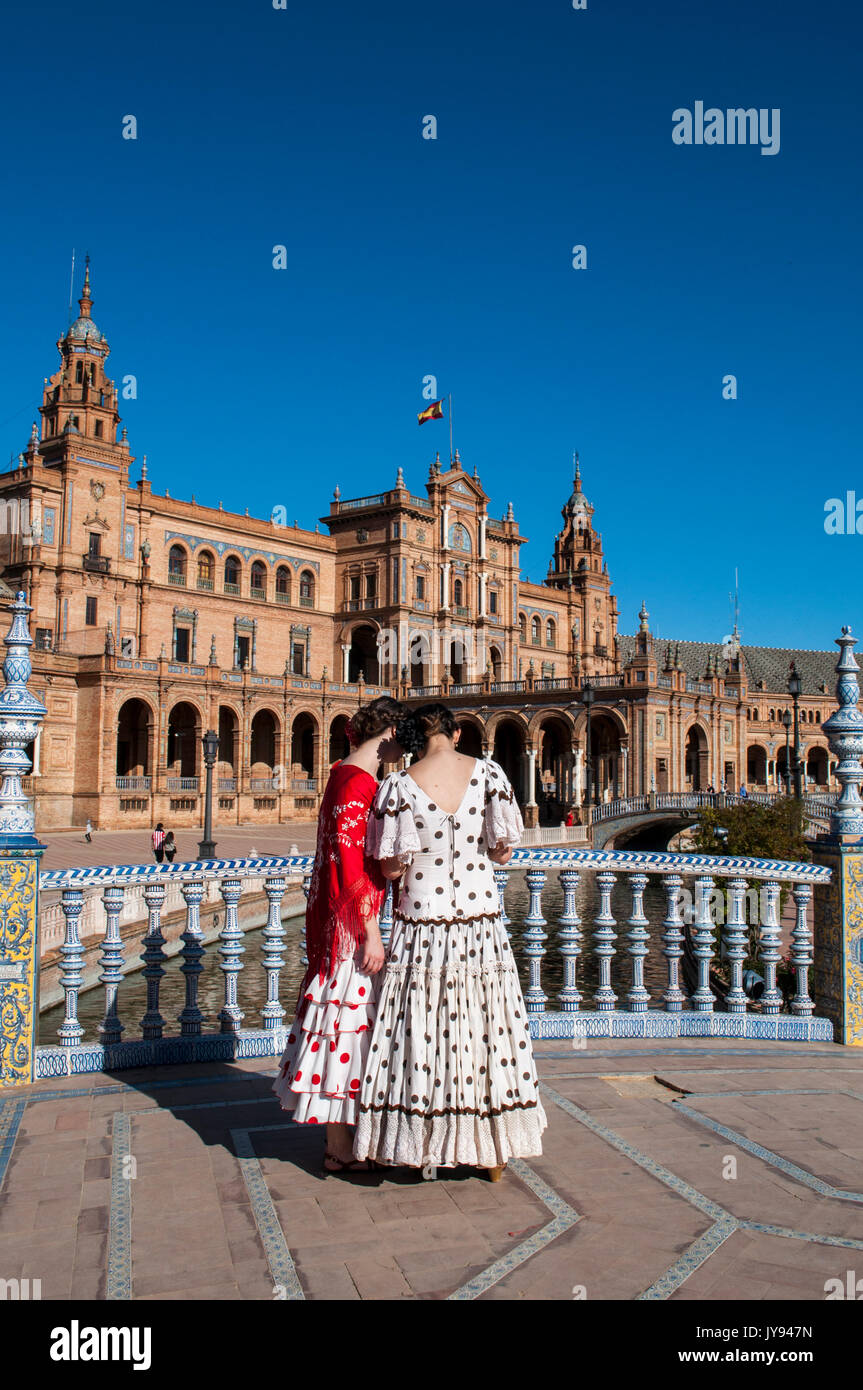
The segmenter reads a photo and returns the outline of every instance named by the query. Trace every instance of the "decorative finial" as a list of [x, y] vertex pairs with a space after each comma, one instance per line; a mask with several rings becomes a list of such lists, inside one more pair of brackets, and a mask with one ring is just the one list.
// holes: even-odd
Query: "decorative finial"
[[35, 452], [38, 448], [39, 443], [38, 428], [36, 421], [33, 421], [32, 425], [29, 445], [31, 452]]
[[514, 514], [513, 503], [510, 501], [508, 504], [506, 517], [505, 518], [506, 521], [514, 521]]
[[397, 474], [396, 485], [397, 488], [404, 488], [404, 478], [403, 469], [400, 465], [397, 470]]
[[209, 656], [209, 666], [218, 666], [216, 648], [216, 641], [215, 634], [212, 633]]
[[340, 486], [336, 485], [333, 496], [335, 501], [340, 501], [341, 493]]
[[639, 623], [640, 631], [645, 633], [649, 631], [648, 623], [649, 613], [646, 609], [646, 604], [643, 598], [641, 609], [639, 613]]
[[148, 471], [147, 456], [145, 453], [142, 460], [141, 475], [141, 482], [146, 481], [148, 476]]
[[121, 445], [127, 445], [127, 428], [124, 424], [121, 431]]
[[0, 697], [0, 771], [3, 781], [0, 790], [0, 834], [32, 839], [34, 830], [34, 806], [22, 791], [21, 778], [31, 768], [31, 760], [24, 749], [36, 739], [40, 724], [47, 712], [44, 705], [32, 695], [26, 685], [32, 671], [29, 650], [33, 643], [28, 628], [27, 616], [31, 609], [27, 603], [25, 591], [18, 591], [14, 601], [9, 606], [12, 616], [10, 629], [4, 640], [7, 648], [7, 654], [2, 667], [4, 684]]
[[163, 640], [161, 644], [160, 655], [160, 659], [164, 660], [167, 659], [166, 649], [166, 645]]
[[283, 674], [283, 679], [287, 680], [292, 674], [290, 667], [290, 663], [289, 659], [286, 659]]
[[576, 493], [581, 491], [581, 481], [580, 464], [578, 451], [575, 451], [574, 456], [574, 485]]
[[852, 651], [856, 643], [849, 626], [843, 626], [841, 638], [835, 639], [840, 649], [840, 658], [835, 668], [837, 674], [836, 697], [839, 708], [822, 726], [823, 732], [827, 735], [831, 751], [838, 760], [835, 776], [841, 785], [840, 795], [831, 812], [830, 835], [857, 839], [863, 838], [863, 806], [860, 795], [860, 785], [863, 780], [863, 768], [859, 759], [863, 753], [863, 716], [858, 709], [859, 689], [857, 673], [859, 668]]
[[458, 448], [456, 447], [454, 455], [453, 462], [456, 467], [460, 469], [461, 465], [460, 454]]

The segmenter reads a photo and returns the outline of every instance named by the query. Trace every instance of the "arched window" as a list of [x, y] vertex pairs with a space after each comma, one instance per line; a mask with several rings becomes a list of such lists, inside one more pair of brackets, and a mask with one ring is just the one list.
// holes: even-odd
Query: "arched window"
[[554, 621], [550, 620], [546, 623], [546, 646], [552, 648], [556, 646], [556, 633]]
[[76, 373], [75, 378], [76, 384], [81, 384], [83, 380], [83, 363], [79, 360], [76, 365]]
[[531, 621], [531, 641], [533, 645], [540, 645], [541, 641], [541, 626], [539, 618], [534, 616]]
[[527, 637], [527, 624], [525, 614], [520, 613], [518, 617], [520, 642], [526, 643]]
[[240, 561], [235, 555], [230, 555], [225, 559], [224, 566], [224, 584], [225, 592], [239, 594], [240, 590], [241, 566]]
[[290, 570], [285, 566], [280, 566], [277, 571], [276, 576], [276, 601], [287, 605], [290, 601], [291, 583]]
[[312, 607], [314, 603], [314, 576], [310, 571], [306, 570], [301, 573], [299, 591], [300, 605], [306, 607]]
[[176, 585], [185, 586], [186, 582], [187, 554], [185, 550], [180, 545], [173, 545], [169, 551], [168, 564], [168, 572], [169, 582]]
[[267, 573], [265, 564], [259, 560], [252, 563], [250, 577], [250, 592], [253, 597], [265, 597], [266, 593], [266, 579]]
[[454, 602], [456, 606], [463, 606], [463, 582], [459, 579], [455, 579], [453, 587]]
[[214, 586], [214, 557], [209, 551], [203, 551], [198, 555], [197, 566], [197, 587], [201, 589], [212, 590]]

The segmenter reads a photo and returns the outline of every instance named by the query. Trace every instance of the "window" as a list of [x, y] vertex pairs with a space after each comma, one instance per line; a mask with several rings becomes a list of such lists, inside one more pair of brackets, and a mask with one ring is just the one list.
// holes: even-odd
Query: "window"
[[454, 602], [457, 606], [463, 606], [463, 582], [459, 579], [455, 579], [453, 588]]
[[305, 674], [305, 644], [298, 641], [293, 641], [291, 651], [291, 669], [293, 674], [301, 676]]
[[300, 579], [300, 606], [313, 607], [314, 597], [314, 578], [311, 572], [307, 570], [302, 572]]
[[366, 574], [366, 598], [374, 598], [376, 595], [376, 574], [374, 572]]
[[252, 593], [256, 595], [264, 595], [266, 591], [266, 568], [263, 562], [256, 561], [251, 565], [250, 585]]
[[88, 538], [88, 556], [92, 559], [99, 558], [101, 554], [101, 534], [90, 532]]
[[556, 635], [555, 624], [553, 621], [549, 620], [546, 625], [546, 646], [552, 648], [556, 646]]
[[250, 638], [246, 636], [237, 636], [237, 664], [239, 669], [243, 670], [247, 668], [249, 664], [250, 652]]
[[214, 584], [214, 559], [210, 552], [204, 551], [199, 554], [197, 562], [197, 587], [212, 591]]
[[79, 360], [76, 365], [76, 371], [75, 378], [76, 384], [81, 384], [83, 380], [83, 363]]
[[426, 582], [424, 576], [418, 576], [416, 580], [416, 596], [418, 601], [424, 601], [426, 593]]
[[37, 628], [35, 635], [35, 650], [50, 651], [52, 646], [53, 630], [46, 628]]
[[498, 615], [498, 592], [495, 590], [489, 590], [489, 615]]
[[350, 601], [358, 601], [360, 597], [360, 576], [351, 576], [349, 581], [350, 585]]
[[281, 601], [288, 601], [290, 596], [290, 572], [287, 567], [283, 566], [278, 568], [276, 576], [276, 590], [277, 600], [281, 597]]
[[522, 612], [518, 617], [520, 639], [522, 643], [526, 643], [527, 637], [526, 617]]
[[225, 559], [224, 568], [224, 579], [225, 591], [231, 593], [240, 593], [240, 584], [241, 568], [239, 559], [235, 556], [231, 555]]
[[90, 596], [86, 597], [85, 622], [86, 626], [97, 626], [97, 598]]
[[538, 617], [533, 617], [531, 621], [531, 641], [533, 645], [540, 645], [541, 637], [541, 632], [540, 621]]
[[176, 579], [180, 579], [184, 582], [185, 580], [187, 559], [185, 550], [181, 546], [175, 545], [170, 548], [168, 565], [169, 575]]
[[177, 628], [175, 634], [175, 659], [179, 662], [188, 662], [190, 658], [190, 630], [187, 628]]
[[100, 420], [96, 420], [94, 426], [94, 434], [96, 438], [101, 438], [103, 434], [103, 422]]

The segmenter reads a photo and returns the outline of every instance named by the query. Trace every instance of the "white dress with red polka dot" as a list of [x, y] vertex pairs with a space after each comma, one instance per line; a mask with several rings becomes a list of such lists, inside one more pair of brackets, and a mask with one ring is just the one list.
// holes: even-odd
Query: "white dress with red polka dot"
[[382, 783], [369, 819], [366, 852], [379, 859], [396, 858], [408, 866], [398, 893], [382, 988], [363, 1075], [354, 1150], [358, 1157], [411, 1166], [498, 1166], [510, 1158], [539, 1155], [546, 1118], [539, 1096], [525, 1006], [509, 940], [502, 922], [493, 865], [486, 853], [487, 846], [518, 844], [523, 832], [522, 818], [506, 775], [496, 763], [478, 759], [458, 811], [447, 814], [431, 801], [408, 772], [395, 773]]

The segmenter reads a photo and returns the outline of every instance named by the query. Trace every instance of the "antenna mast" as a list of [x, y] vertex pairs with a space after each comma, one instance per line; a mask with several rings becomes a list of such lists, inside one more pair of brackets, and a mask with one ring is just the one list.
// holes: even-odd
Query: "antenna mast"
[[73, 247], [70, 278], [70, 290], [68, 312], [68, 325], [71, 326], [73, 315], [74, 270], [75, 262], [75, 250]]

